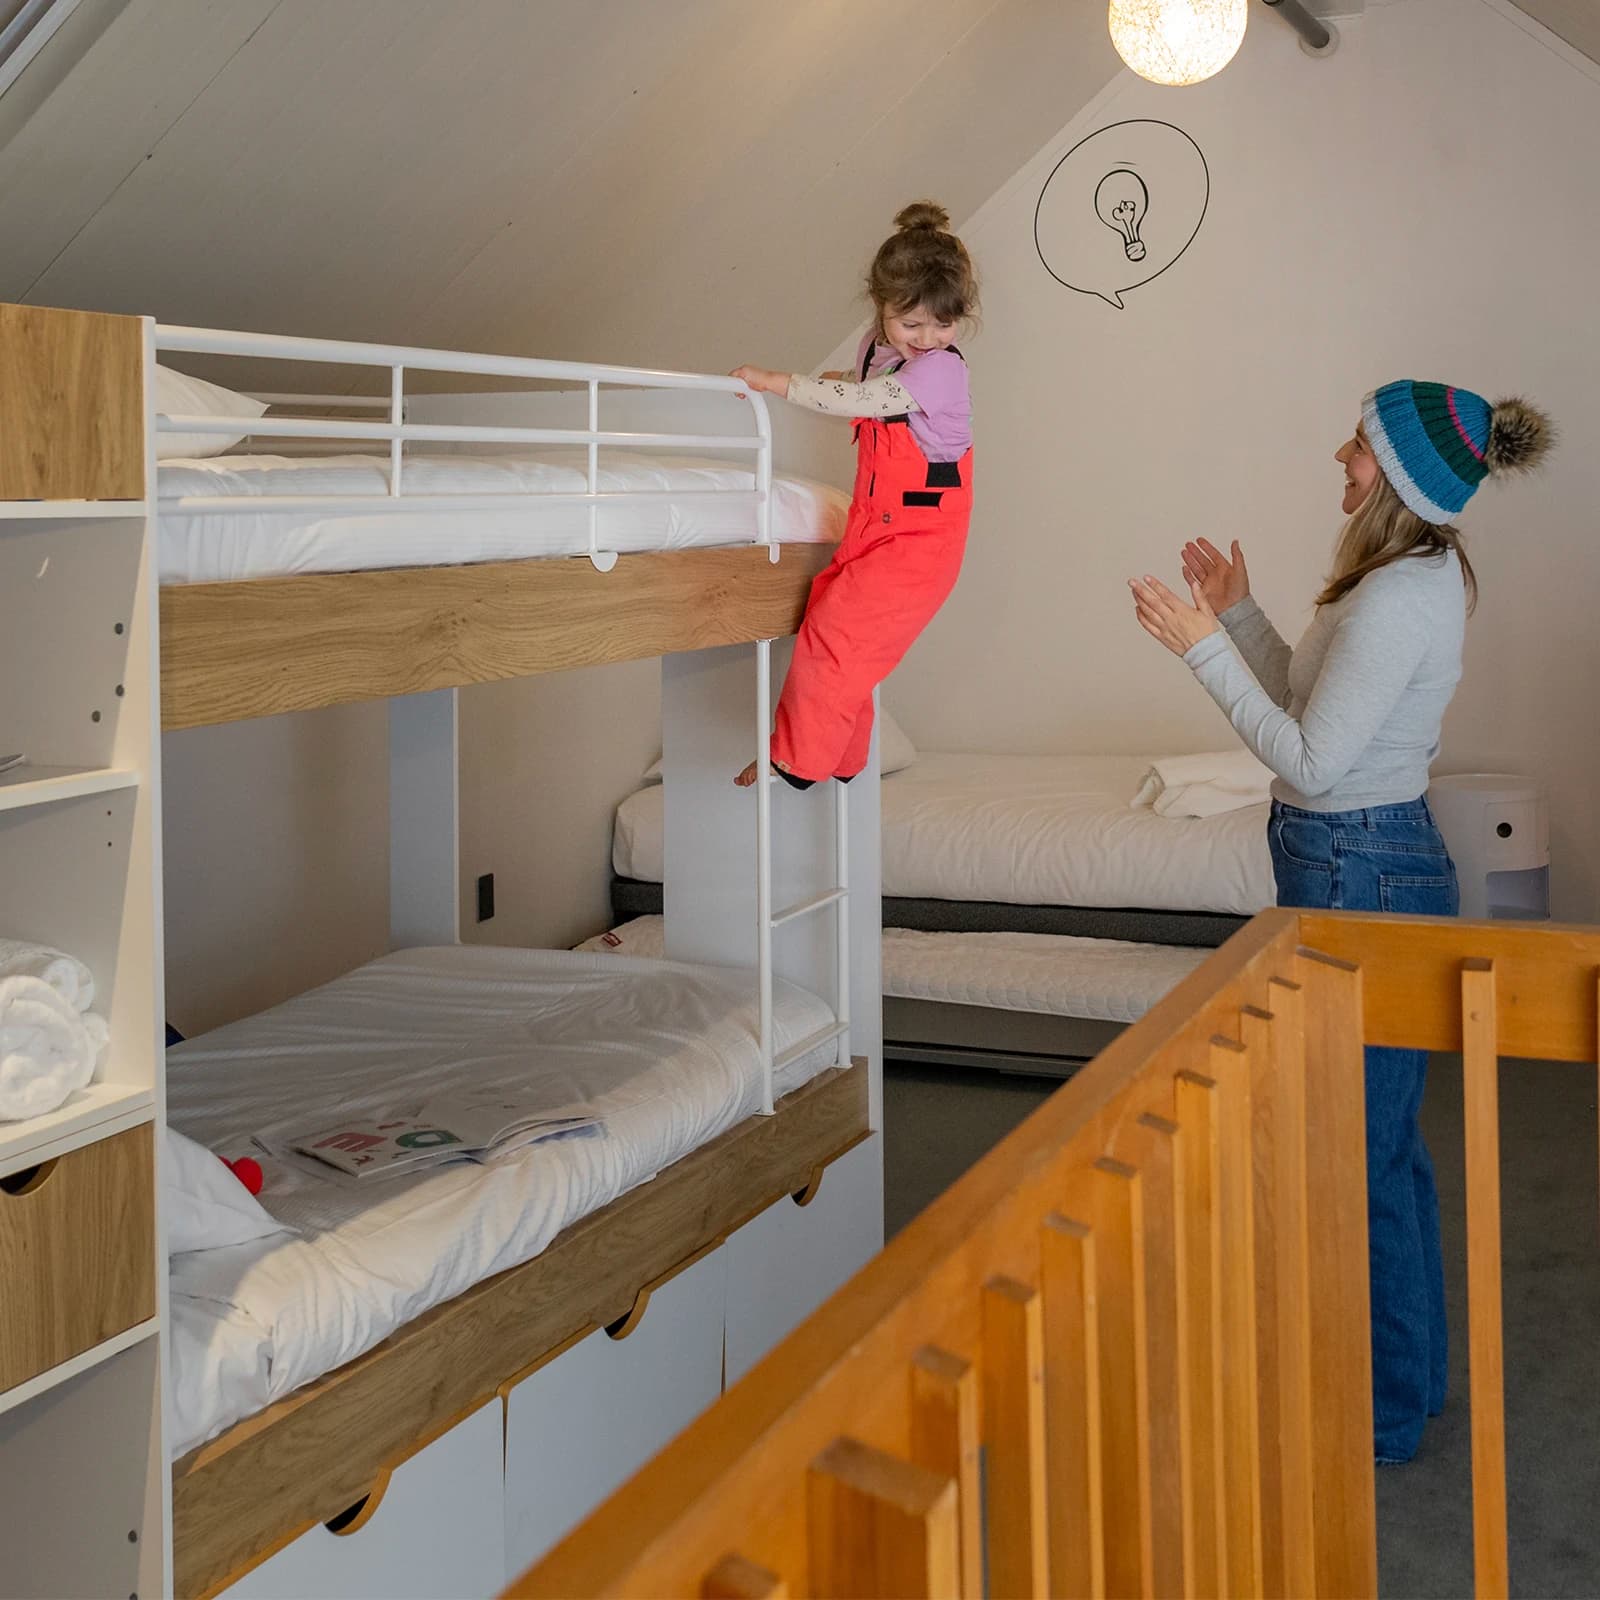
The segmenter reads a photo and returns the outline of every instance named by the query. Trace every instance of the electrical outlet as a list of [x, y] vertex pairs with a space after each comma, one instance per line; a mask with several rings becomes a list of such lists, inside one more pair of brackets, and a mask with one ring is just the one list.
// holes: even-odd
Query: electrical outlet
[[477, 878], [477, 921], [481, 923], [492, 919], [495, 914], [495, 890], [493, 873], [486, 873]]

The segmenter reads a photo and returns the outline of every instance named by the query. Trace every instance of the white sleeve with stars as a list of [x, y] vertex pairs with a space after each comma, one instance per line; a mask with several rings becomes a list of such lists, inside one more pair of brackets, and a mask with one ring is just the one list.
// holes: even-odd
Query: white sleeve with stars
[[795, 375], [790, 378], [786, 396], [789, 401], [826, 414], [850, 417], [894, 417], [918, 411], [919, 407], [908, 391], [889, 374], [861, 382], [811, 378]]

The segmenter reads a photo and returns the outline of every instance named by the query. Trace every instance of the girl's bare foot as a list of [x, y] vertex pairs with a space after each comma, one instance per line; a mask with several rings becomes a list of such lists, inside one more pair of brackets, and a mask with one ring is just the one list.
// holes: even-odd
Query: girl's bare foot
[[738, 787], [748, 787], [754, 784], [757, 778], [757, 762], [752, 762], [737, 775], [734, 781]]

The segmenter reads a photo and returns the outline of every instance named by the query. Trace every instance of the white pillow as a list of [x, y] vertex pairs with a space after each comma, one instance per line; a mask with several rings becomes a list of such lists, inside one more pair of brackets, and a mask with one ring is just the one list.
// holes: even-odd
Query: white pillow
[[879, 728], [881, 774], [886, 776], [909, 767], [917, 760], [917, 751], [909, 738], [894, 720], [886, 708], [880, 708], [878, 720]]
[[[887, 709], [882, 708], [878, 718], [879, 727], [881, 775], [885, 776], [908, 767], [917, 760], [917, 752], [909, 738], [894, 720]], [[647, 785], [662, 781], [662, 756], [658, 755], [642, 776], [641, 783]]]
[[[260, 417], [268, 405], [197, 378], [158, 365], [155, 372], [155, 411], [162, 414], [216, 417]], [[240, 442], [245, 435], [162, 433], [156, 434], [156, 455], [159, 460], [178, 458], [193, 459], [218, 455]]]
[[215, 1153], [169, 1126], [166, 1130], [166, 1160], [163, 1189], [169, 1255], [246, 1243], [275, 1233], [296, 1231], [271, 1216]]

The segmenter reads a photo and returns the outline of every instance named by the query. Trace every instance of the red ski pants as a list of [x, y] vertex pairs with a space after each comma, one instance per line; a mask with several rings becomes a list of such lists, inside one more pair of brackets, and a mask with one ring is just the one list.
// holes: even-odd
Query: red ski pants
[[776, 713], [771, 759], [799, 779], [853, 778], [867, 764], [873, 723], [872, 695], [938, 611], [957, 581], [965, 546], [971, 505], [971, 451], [958, 463], [928, 464], [904, 423], [870, 420], [859, 424], [857, 481], [846, 532], [831, 563], [814, 581]]

